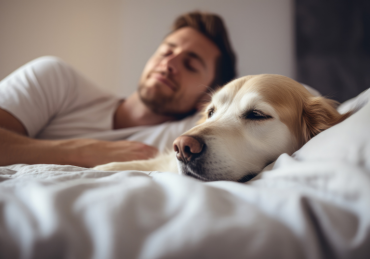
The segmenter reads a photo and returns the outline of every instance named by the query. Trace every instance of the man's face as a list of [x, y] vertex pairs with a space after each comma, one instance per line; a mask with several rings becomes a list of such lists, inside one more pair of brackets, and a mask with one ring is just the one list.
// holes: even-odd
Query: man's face
[[216, 45], [203, 35], [194, 29], [189, 27], [184, 27], [167, 36], [154, 54], [149, 60], [146, 65], [140, 80], [138, 92], [141, 99], [150, 109], [157, 113], [167, 115], [178, 115], [187, 113], [193, 110], [200, 98], [214, 79], [216, 60], [220, 53]]

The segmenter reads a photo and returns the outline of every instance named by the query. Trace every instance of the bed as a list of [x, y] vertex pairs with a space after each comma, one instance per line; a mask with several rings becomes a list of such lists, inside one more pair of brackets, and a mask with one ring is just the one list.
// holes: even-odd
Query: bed
[[370, 96], [370, 89], [339, 107], [340, 112], [354, 110], [354, 114], [343, 122], [325, 131], [312, 139], [292, 156], [284, 154], [279, 157], [271, 171], [264, 172], [258, 178], [244, 184], [224, 181], [210, 182], [205, 183], [189, 177], [163, 172], [144, 172], [134, 171], [106, 172], [73, 166], [51, 165], [32, 165], [18, 164], [0, 168], [0, 258], [7, 258], [370, 258], [370, 103], [366, 104]]

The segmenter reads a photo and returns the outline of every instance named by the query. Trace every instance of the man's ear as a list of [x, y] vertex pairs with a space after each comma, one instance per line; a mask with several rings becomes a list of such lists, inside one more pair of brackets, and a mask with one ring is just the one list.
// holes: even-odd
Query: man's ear
[[321, 132], [341, 122], [351, 115], [351, 113], [341, 114], [336, 110], [337, 102], [333, 100], [327, 99], [323, 97], [310, 97], [304, 104], [302, 116], [302, 128], [303, 134], [302, 145]]

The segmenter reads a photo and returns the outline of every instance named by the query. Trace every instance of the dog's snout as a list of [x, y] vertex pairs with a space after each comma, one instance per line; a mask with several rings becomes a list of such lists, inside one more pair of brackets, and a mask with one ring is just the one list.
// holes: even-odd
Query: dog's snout
[[174, 150], [177, 154], [176, 155], [177, 159], [185, 163], [189, 162], [193, 158], [198, 155], [203, 151], [204, 147], [204, 142], [199, 138], [191, 137], [193, 136], [182, 135], [175, 140], [173, 144]]

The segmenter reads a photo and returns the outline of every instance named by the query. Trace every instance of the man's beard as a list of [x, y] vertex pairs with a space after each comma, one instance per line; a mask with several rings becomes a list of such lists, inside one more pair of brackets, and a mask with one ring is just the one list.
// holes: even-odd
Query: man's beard
[[172, 116], [178, 118], [183, 118], [189, 115], [194, 113], [196, 110], [194, 109], [190, 111], [183, 113], [185, 112], [178, 112], [176, 109], [176, 102], [173, 96], [166, 96], [158, 90], [153, 90], [155, 91], [154, 95], [149, 96], [145, 95], [146, 85], [145, 87], [144, 83], [140, 83], [138, 89], [138, 94], [141, 101], [154, 113], [161, 115], [168, 116]]

